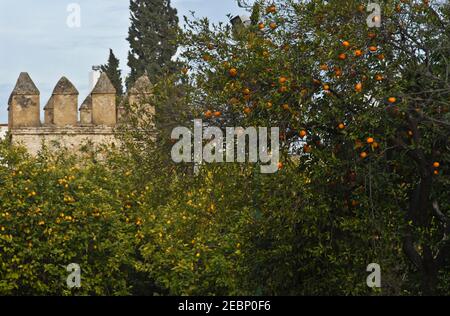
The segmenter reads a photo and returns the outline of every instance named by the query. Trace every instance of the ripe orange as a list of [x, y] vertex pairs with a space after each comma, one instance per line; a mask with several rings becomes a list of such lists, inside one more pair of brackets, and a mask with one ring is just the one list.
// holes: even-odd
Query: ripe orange
[[279, 78], [279, 83], [282, 84], [286, 83], [287, 79], [287, 78], [282, 76], [282, 77]]
[[394, 103], [398, 100], [394, 97], [389, 97], [388, 99], [389, 103]]
[[375, 149], [379, 148], [379, 144], [377, 142], [373, 142], [372, 147]]
[[282, 162], [279, 162], [277, 165], [279, 170], [283, 169], [283, 167], [284, 167]]
[[237, 76], [238, 72], [236, 68], [231, 68], [229, 71], [230, 76], [235, 77]]
[[361, 50], [356, 50], [354, 54], [355, 54], [356, 58], [357, 57], [363, 56], [361, 55], [363, 54]]
[[371, 32], [369, 34], [368, 32], [368, 36], [370, 39], [374, 39], [377, 35], [375, 33]]
[[370, 46], [369, 49], [371, 52], [376, 52], [378, 49], [378, 47], [376, 46]]
[[369, 144], [373, 144], [375, 140], [373, 139], [375, 138], [370, 137], [368, 138], [367, 139], [367, 143]]
[[304, 138], [307, 134], [308, 133], [304, 130], [302, 130], [302, 132], [301, 130], [299, 134], [301, 138]]
[[258, 24], [258, 28], [261, 30], [265, 28], [265, 24], [261, 22]]
[[351, 44], [347, 41], [343, 41], [342, 44], [344, 47], [349, 47], [350, 45]]
[[244, 110], [244, 113], [248, 115], [249, 114], [250, 114], [252, 110], [248, 107], [247, 106]]
[[342, 60], [345, 60], [347, 57], [348, 56], [344, 53], [340, 53], [342, 54], [339, 54], [338, 58]]
[[289, 110], [289, 105], [287, 104], [283, 104], [282, 107], [284, 110]]
[[358, 83], [355, 85], [355, 89], [357, 92], [361, 92], [363, 87], [362, 84], [363, 83]]
[[341, 130], [345, 129], [345, 125], [342, 123], [341, 122], [338, 126], [339, 129]]
[[438, 170], [434, 170], [434, 175], [439, 175], [439, 171]]
[[434, 168], [439, 168], [440, 167], [440, 163], [438, 162], [434, 162], [433, 165]]
[[362, 152], [360, 155], [361, 158], [363, 159], [367, 158], [368, 154], [366, 152]]
[[212, 116], [212, 112], [209, 110], [205, 112], [205, 116], [206, 118], [210, 118]]
[[324, 90], [326, 91], [330, 90], [330, 86], [328, 84], [324, 84], [323, 87]]
[[384, 54], [380, 54], [376, 57], [380, 60], [384, 60], [385, 58]]
[[383, 76], [379, 74], [375, 75], [375, 80], [378, 81], [382, 81], [383, 80]]
[[271, 22], [269, 25], [269, 27], [273, 30], [277, 28], [277, 24], [275, 22]]
[[267, 107], [270, 108], [274, 105], [273, 104], [272, 102], [267, 102]]
[[220, 117], [221, 116], [221, 112], [220, 111], [216, 111], [215, 113], [214, 111], [214, 116], [216, 117]]

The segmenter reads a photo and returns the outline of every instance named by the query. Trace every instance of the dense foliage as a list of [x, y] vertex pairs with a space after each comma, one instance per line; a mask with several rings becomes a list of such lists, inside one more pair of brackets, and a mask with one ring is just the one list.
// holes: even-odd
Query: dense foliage
[[[450, 10], [448, 2], [381, 0], [382, 15], [381, 28], [368, 28], [366, 7], [356, 0], [306, 1], [259, 1], [247, 9], [253, 10], [251, 26], [234, 28], [227, 24], [211, 26], [207, 19], [188, 20], [182, 39], [184, 67], [180, 73], [165, 78], [156, 85], [150, 102], [156, 106], [156, 121], [160, 131], [155, 137], [153, 122], [143, 120], [138, 109], [128, 106], [129, 125], [119, 131], [124, 148], [70, 157], [65, 152], [55, 155], [44, 151], [39, 157], [33, 158], [3, 142], [1, 147], [0, 186], [0, 294], [15, 294], [278, 295], [405, 295], [450, 293], [450, 240], [449, 169], [450, 43], [449, 36]], [[174, 164], [170, 157], [170, 130], [177, 125], [191, 127], [193, 118], [203, 118], [206, 124], [217, 126], [276, 126], [281, 128], [282, 160], [277, 174], [260, 174], [259, 164], [241, 163], [203, 164], [196, 175], [192, 164]], [[82, 271], [82, 288], [70, 290], [65, 286], [66, 266], [73, 262], [80, 264]], [[366, 286], [367, 266], [370, 262], [381, 265], [382, 287], [375, 290]]]

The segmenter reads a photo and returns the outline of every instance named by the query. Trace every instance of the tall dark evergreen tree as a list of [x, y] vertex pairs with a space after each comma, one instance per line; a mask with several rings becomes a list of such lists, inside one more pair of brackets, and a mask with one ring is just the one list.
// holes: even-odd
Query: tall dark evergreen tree
[[131, 23], [128, 39], [131, 49], [128, 56], [128, 65], [132, 70], [126, 81], [127, 87], [130, 87], [140, 76], [146, 72], [152, 82], [156, 82], [163, 74], [175, 71], [175, 64], [172, 59], [176, 52], [178, 47], [176, 40], [178, 28], [178, 23], [177, 10], [171, 7], [170, 0], [130, 0]]
[[101, 66], [101, 70], [106, 73], [111, 82], [115, 88], [118, 96], [122, 96], [123, 94], [123, 88], [121, 75], [121, 71], [119, 67], [119, 61], [114, 54], [112, 49], [110, 49], [110, 53], [109, 57], [108, 62], [107, 64]]

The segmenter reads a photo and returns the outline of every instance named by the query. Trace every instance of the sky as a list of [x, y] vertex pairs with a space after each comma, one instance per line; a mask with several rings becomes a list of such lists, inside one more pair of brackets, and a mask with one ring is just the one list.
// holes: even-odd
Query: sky
[[[128, 44], [126, 40], [129, 24], [129, 0], [0, 0], [0, 123], [7, 123], [7, 101], [20, 72], [28, 72], [41, 93], [41, 112], [57, 82], [62, 76], [66, 76], [79, 89], [79, 104], [83, 101], [89, 92], [89, 74], [92, 66], [106, 63], [110, 47], [120, 60], [123, 75], [128, 73], [127, 62]], [[236, 0], [172, 0], [172, 6], [177, 8], [181, 24], [183, 15], [190, 15], [190, 11], [195, 11], [197, 17], [207, 16], [212, 22], [227, 21], [227, 14], [241, 14], [242, 10], [236, 4]], [[80, 8], [79, 28], [73, 13]]]

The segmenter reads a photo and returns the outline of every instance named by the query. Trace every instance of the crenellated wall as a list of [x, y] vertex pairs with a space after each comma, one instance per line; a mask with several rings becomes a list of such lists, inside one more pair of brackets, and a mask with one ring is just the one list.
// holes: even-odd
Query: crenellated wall
[[[8, 127], [13, 145], [24, 145], [32, 155], [37, 154], [44, 144], [50, 148], [61, 146], [77, 151], [82, 145], [89, 143], [94, 145], [117, 143], [115, 136], [115, 128], [122, 118], [124, 111], [123, 107], [116, 105], [116, 90], [106, 74], [102, 73], [96, 85], [79, 108], [78, 101], [79, 92], [75, 87], [66, 77], [62, 77], [56, 85], [50, 98], [44, 108], [44, 122], [40, 122], [40, 93], [30, 76], [25, 72], [20, 74], [14, 89], [9, 99], [8, 106]], [[130, 104], [136, 103], [147, 98], [151, 93], [152, 87], [148, 77], [144, 75], [136, 81], [135, 86], [128, 92], [127, 97]], [[148, 105], [148, 112], [154, 113], [154, 107]]]

